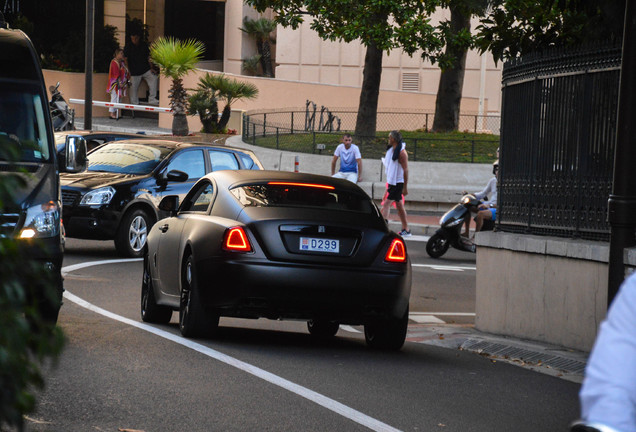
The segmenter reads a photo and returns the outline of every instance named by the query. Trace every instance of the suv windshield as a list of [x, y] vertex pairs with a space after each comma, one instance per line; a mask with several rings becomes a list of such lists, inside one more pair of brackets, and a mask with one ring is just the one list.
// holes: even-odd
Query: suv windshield
[[152, 172], [166, 156], [170, 154], [173, 148], [154, 144], [148, 145], [133, 143], [111, 143], [96, 150], [89, 155], [88, 171], [96, 171], [139, 175], [148, 174]]
[[19, 162], [34, 162], [39, 163], [52, 161], [52, 155], [50, 151], [47, 135], [45, 110], [48, 109], [40, 95], [38, 86], [24, 83], [8, 82], [0, 80], [0, 146], [13, 146], [18, 149], [19, 157]]
[[295, 207], [342, 210], [364, 213], [375, 213], [375, 207], [369, 198], [363, 195], [336, 189], [329, 186], [317, 185], [305, 185], [281, 182], [271, 182], [267, 184], [256, 184], [242, 185], [231, 189], [232, 193], [241, 204], [246, 207]]

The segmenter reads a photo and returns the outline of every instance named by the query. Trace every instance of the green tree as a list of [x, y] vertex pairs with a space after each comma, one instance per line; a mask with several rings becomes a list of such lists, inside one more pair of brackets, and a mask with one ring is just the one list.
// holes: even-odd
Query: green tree
[[306, 16], [312, 19], [310, 26], [324, 40], [351, 42], [358, 39], [366, 48], [362, 87], [359, 102], [355, 133], [358, 140], [366, 140], [375, 136], [378, 100], [382, 69], [382, 53], [399, 48], [412, 55], [419, 49], [423, 49], [423, 56], [427, 57], [430, 52], [438, 52], [441, 47], [441, 42], [429, 21], [429, 17], [439, 4], [439, 0], [370, 0], [362, 2], [352, 2], [348, 0], [245, 0], [260, 12], [270, 8], [274, 11], [276, 24], [295, 29], [303, 22]]
[[[7, 427], [23, 430], [23, 415], [34, 411], [36, 398], [33, 390], [44, 387], [44, 379], [40, 367], [47, 358], [55, 359], [61, 352], [63, 345], [63, 335], [61, 329], [49, 320], [44, 319], [40, 314], [35, 291], [37, 287], [41, 287], [52, 303], [56, 301], [56, 281], [52, 274], [27, 256], [20, 246], [20, 242], [11, 236], [0, 235], [0, 307], [0, 431]], [[3, 174], [0, 183], [0, 212], [14, 213], [14, 192], [26, 186], [28, 174], [8, 172]], [[4, 143], [0, 148], [0, 160], [15, 160], [20, 150], [16, 147]]]
[[173, 115], [172, 134], [178, 136], [186, 136], [189, 132], [186, 115], [187, 109], [187, 92], [183, 84], [183, 77], [188, 73], [194, 70], [197, 64], [201, 59], [205, 49], [202, 42], [192, 39], [183, 41], [170, 37], [161, 37], [154, 42], [150, 48], [150, 53], [152, 61], [161, 67], [161, 73], [172, 80], [172, 84], [169, 93], [171, 107]]
[[566, 46], [602, 40], [622, 38], [625, 8], [625, 0], [491, 0], [491, 12], [482, 20], [477, 28], [476, 45], [483, 51], [489, 50], [497, 61], [509, 59], [534, 51], [540, 51], [552, 46]]
[[437, 26], [439, 36], [443, 43], [444, 51], [433, 56], [438, 63], [442, 72], [440, 78], [436, 100], [435, 116], [432, 129], [436, 132], [447, 132], [457, 130], [459, 125], [459, 117], [464, 78], [467, 53], [470, 48], [474, 46], [474, 39], [471, 33], [471, 16], [484, 16], [488, 6], [488, 0], [445, 0], [444, 6], [448, 7], [450, 14], [450, 20], [444, 20]]
[[260, 56], [260, 60], [264, 76], [269, 77], [274, 77], [273, 71], [271, 53], [271, 44], [276, 42], [275, 40], [271, 35], [276, 28], [276, 23], [269, 19], [262, 17], [255, 20], [244, 16], [243, 25], [244, 26], [239, 29], [251, 37], [256, 41], [258, 53]]
[[[191, 115], [198, 115], [203, 125], [204, 132], [209, 133], [218, 133], [224, 131], [230, 119], [232, 103], [240, 99], [255, 99], [258, 95], [258, 90], [255, 85], [226, 77], [224, 74], [217, 75], [206, 73], [200, 80], [196, 92], [189, 99]], [[218, 105], [219, 101], [225, 101], [225, 105], [219, 119]]]

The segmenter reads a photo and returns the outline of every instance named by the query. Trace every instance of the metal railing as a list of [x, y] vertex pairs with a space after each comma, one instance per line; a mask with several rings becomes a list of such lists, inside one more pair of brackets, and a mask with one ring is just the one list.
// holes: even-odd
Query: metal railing
[[611, 191], [616, 133], [616, 120], [621, 54], [620, 45], [597, 46], [565, 51], [561, 49], [524, 57], [504, 65], [499, 193], [499, 227], [502, 231], [603, 240], [609, 239], [609, 225], [607, 221], [607, 202]]
[[[432, 124], [435, 113], [427, 112], [415, 112], [383, 111], [378, 113], [377, 128], [379, 132], [374, 137], [357, 137], [360, 141], [359, 145], [364, 158], [377, 158], [385, 156], [388, 130], [398, 129], [403, 132], [410, 160], [417, 161], [442, 161], [488, 163], [493, 161], [499, 142], [499, 136], [490, 132], [499, 130], [499, 117], [464, 114], [460, 117], [460, 125], [470, 123], [471, 127], [454, 134], [445, 134], [441, 136], [426, 133]], [[259, 146], [284, 150], [309, 153], [332, 154], [345, 132], [353, 134], [357, 113], [355, 109], [328, 109], [323, 106], [319, 112], [314, 102], [308, 101], [305, 109], [269, 110], [247, 112], [243, 119], [243, 141]]]

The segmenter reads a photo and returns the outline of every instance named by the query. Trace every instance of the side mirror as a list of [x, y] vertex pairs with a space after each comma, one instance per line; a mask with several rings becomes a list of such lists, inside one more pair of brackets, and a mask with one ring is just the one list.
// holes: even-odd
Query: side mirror
[[85, 139], [78, 135], [67, 135], [65, 146], [65, 171], [71, 173], [78, 173], [86, 170], [87, 166], [87, 147]]
[[179, 197], [176, 195], [168, 195], [161, 200], [159, 204], [159, 210], [167, 212], [172, 216], [176, 215], [179, 205]]
[[166, 179], [169, 181], [179, 182], [183, 182], [187, 181], [189, 177], [188, 174], [182, 171], [176, 170], [170, 170], [166, 175]]

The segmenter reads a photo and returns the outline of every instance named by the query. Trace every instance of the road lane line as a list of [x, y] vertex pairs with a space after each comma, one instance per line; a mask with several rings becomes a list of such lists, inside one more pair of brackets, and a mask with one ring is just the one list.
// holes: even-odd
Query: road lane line
[[408, 241], [427, 242], [430, 238], [430, 236], [416, 235], [412, 235], [409, 237], [404, 237], [404, 239]]
[[418, 323], [423, 324], [445, 324], [445, 321], [442, 320], [432, 315], [421, 315], [409, 314], [409, 319]]
[[421, 267], [434, 269], [439, 270], [461, 271], [466, 270], [476, 270], [476, 266], [462, 266], [454, 265], [432, 264], [411, 264], [412, 267]]
[[442, 316], [476, 316], [476, 313], [458, 312], [412, 312], [411, 311], [410, 316], [415, 315], [423, 315]]
[[[374, 431], [383, 432], [400, 432], [400, 430], [314, 391], [252, 365], [203, 345], [141, 322], [135, 321], [105, 310], [82, 299], [65, 290], [64, 297], [80, 306], [114, 320], [148, 332], [191, 349], [223, 363], [238, 369], [298, 395]], [[62, 269], [63, 274], [79, 269], [96, 265], [140, 261], [140, 259], [122, 259], [119, 260], [96, 261], [72, 265]]]

